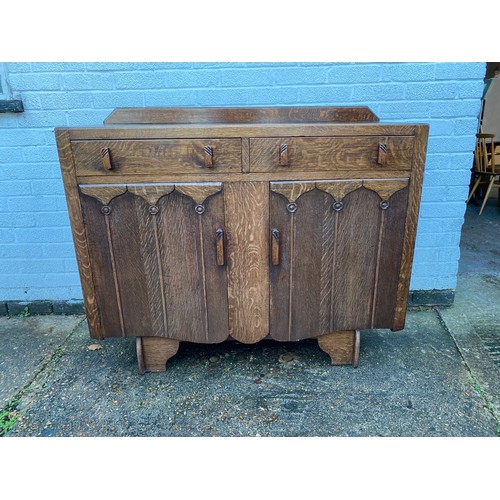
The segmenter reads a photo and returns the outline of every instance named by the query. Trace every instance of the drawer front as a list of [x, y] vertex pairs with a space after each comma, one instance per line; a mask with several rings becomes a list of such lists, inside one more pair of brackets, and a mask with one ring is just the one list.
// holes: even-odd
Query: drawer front
[[241, 172], [241, 139], [168, 139], [166, 140], [117, 140], [95, 141], [73, 141], [72, 146], [76, 168], [77, 176], [103, 175], [110, 176], [119, 174], [134, 175], [147, 174], [229, 172]]
[[280, 170], [285, 171], [289, 169], [296, 171], [314, 171], [359, 170], [363, 171], [388, 170], [410, 170], [412, 161], [414, 146], [414, 136], [368, 136], [364, 137], [304, 137], [258, 138], [250, 140], [250, 172], [275, 172]]

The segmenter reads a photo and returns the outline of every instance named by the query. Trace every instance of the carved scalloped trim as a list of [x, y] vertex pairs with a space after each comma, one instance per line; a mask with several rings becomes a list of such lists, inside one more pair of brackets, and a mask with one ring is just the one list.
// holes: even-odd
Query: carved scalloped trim
[[155, 184], [127, 184], [128, 191], [137, 196], [142, 197], [145, 201], [151, 205], [156, 205], [159, 199], [164, 196], [169, 194], [174, 191], [174, 183], [163, 183], [161, 184], [157, 183]]
[[270, 189], [274, 192], [282, 195], [291, 203], [295, 202], [297, 199], [305, 193], [312, 190], [316, 187], [314, 182], [288, 181], [290, 182], [271, 182]]
[[348, 194], [362, 187], [376, 192], [382, 200], [387, 200], [396, 192], [408, 186], [410, 179], [393, 179], [365, 180], [361, 179], [344, 181], [342, 180], [329, 180], [313, 182], [290, 181], [288, 182], [271, 182], [271, 191], [275, 192], [282, 195], [291, 203], [296, 202], [303, 194], [316, 188], [329, 194], [336, 202], [340, 201]]
[[389, 179], [387, 180], [377, 180], [363, 181], [363, 187], [376, 192], [382, 200], [387, 200], [396, 192], [407, 187], [409, 183], [408, 179]]
[[210, 196], [222, 190], [222, 183], [218, 182], [216, 183], [187, 183], [175, 184], [175, 190], [191, 198], [198, 204], [203, 204], [206, 199]]
[[331, 195], [335, 201], [339, 202], [348, 194], [362, 187], [364, 181], [360, 180], [353, 181], [336, 181], [316, 182], [317, 189], [324, 191]]
[[94, 185], [81, 185], [79, 186], [81, 193], [94, 198], [104, 205], [108, 205], [112, 199], [123, 194], [127, 191], [127, 185], [102, 185], [96, 184]]
[[137, 184], [131, 184], [109, 185], [105, 184], [83, 185], [79, 185], [81, 193], [96, 199], [104, 205], [108, 205], [112, 199], [125, 193], [128, 191], [133, 194], [142, 198], [151, 205], [156, 205], [158, 201], [161, 197], [169, 194], [175, 190], [186, 196], [192, 198], [197, 204], [201, 204], [210, 196], [222, 190], [223, 184], [219, 182], [215, 183], [181, 183], [177, 184], [171, 183]]

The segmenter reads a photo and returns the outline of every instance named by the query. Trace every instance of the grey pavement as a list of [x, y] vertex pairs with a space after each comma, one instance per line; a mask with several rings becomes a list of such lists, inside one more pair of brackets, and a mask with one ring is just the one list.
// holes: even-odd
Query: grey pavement
[[[103, 349], [89, 351], [88, 346], [97, 343], [90, 339], [84, 316], [0, 317], [0, 417], [12, 426], [5, 436], [396, 436], [500, 436], [500, 407], [498, 403], [500, 374], [495, 344], [500, 345], [499, 319], [500, 281], [497, 268], [491, 263], [500, 245], [493, 237], [490, 245], [481, 245], [482, 261], [476, 251], [471, 253], [478, 262], [476, 267], [462, 259], [455, 304], [450, 308], [408, 311], [406, 329], [396, 333], [385, 330], [362, 331], [360, 368], [330, 366], [328, 355], [321, 351], [314, 340], [295, 343], [264, 341], [254, 345], [244, 345], [233, 341], [215, 345], [182, 344], [177, 355], [170, 360], [164, 373], [138, 374], [134, 339], [108, 339], [99, 343]], [[473, 219], [478, 228], [476, 233], [464, 227], [464, 238], [481, 233], [484, 224], [499, 224], [500, 212], [493, 201], [477, 222], [472, 205], [467, 210], [466, 226]]]

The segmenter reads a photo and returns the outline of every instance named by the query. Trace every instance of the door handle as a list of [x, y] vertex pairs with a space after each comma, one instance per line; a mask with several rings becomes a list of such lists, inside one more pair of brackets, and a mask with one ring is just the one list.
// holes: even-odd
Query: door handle
[[280, 145], [279, 154], [279, 162], [280, 166], [287, 166], [289, 165], [288, 154], [288, 148], [287, 144], [284, 143]]
[[271, 232], [271, 256], [272, 264], [275, 266], [279, 265], [280, 261], [280, 237], [278, 229], [274, 228], [273, 228]]
[[213, 168], [214, 166], [214, 149], [212, 146], [206, 145], [204, 148], [204, 162], [205, 168]]
[[102, 162], [104, 169], [109, 170], [107, 171], [112, 170], [113, 167], [111, 161], [111, 156], [109, 148], [106, 147], [101, 149], [102, 158]]
[[224, 231], [221, 227], [216, 230], [216, 261], [218, 266], [224, 266], [225, 262], [225, 254], [224, 235]]

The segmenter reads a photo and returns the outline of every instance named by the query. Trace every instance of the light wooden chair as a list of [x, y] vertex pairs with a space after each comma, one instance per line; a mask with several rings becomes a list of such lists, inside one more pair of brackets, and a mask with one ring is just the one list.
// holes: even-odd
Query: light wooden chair
[[[481, 215], [493, 187], [500, 187], [500, 152], [495, 151], [494, 134], [480, 133], [476, 135], [476, 144], [474, 156], [475, 161], [474, 166], [474, 174], [478, 177], [470, 193], [466, 203], [469, 203], [473, 195], [480, 184], [488, 184], [488, 185], [479, 214]], [[500, 190], [499, 192], [499, 203], [500, 201]]]

